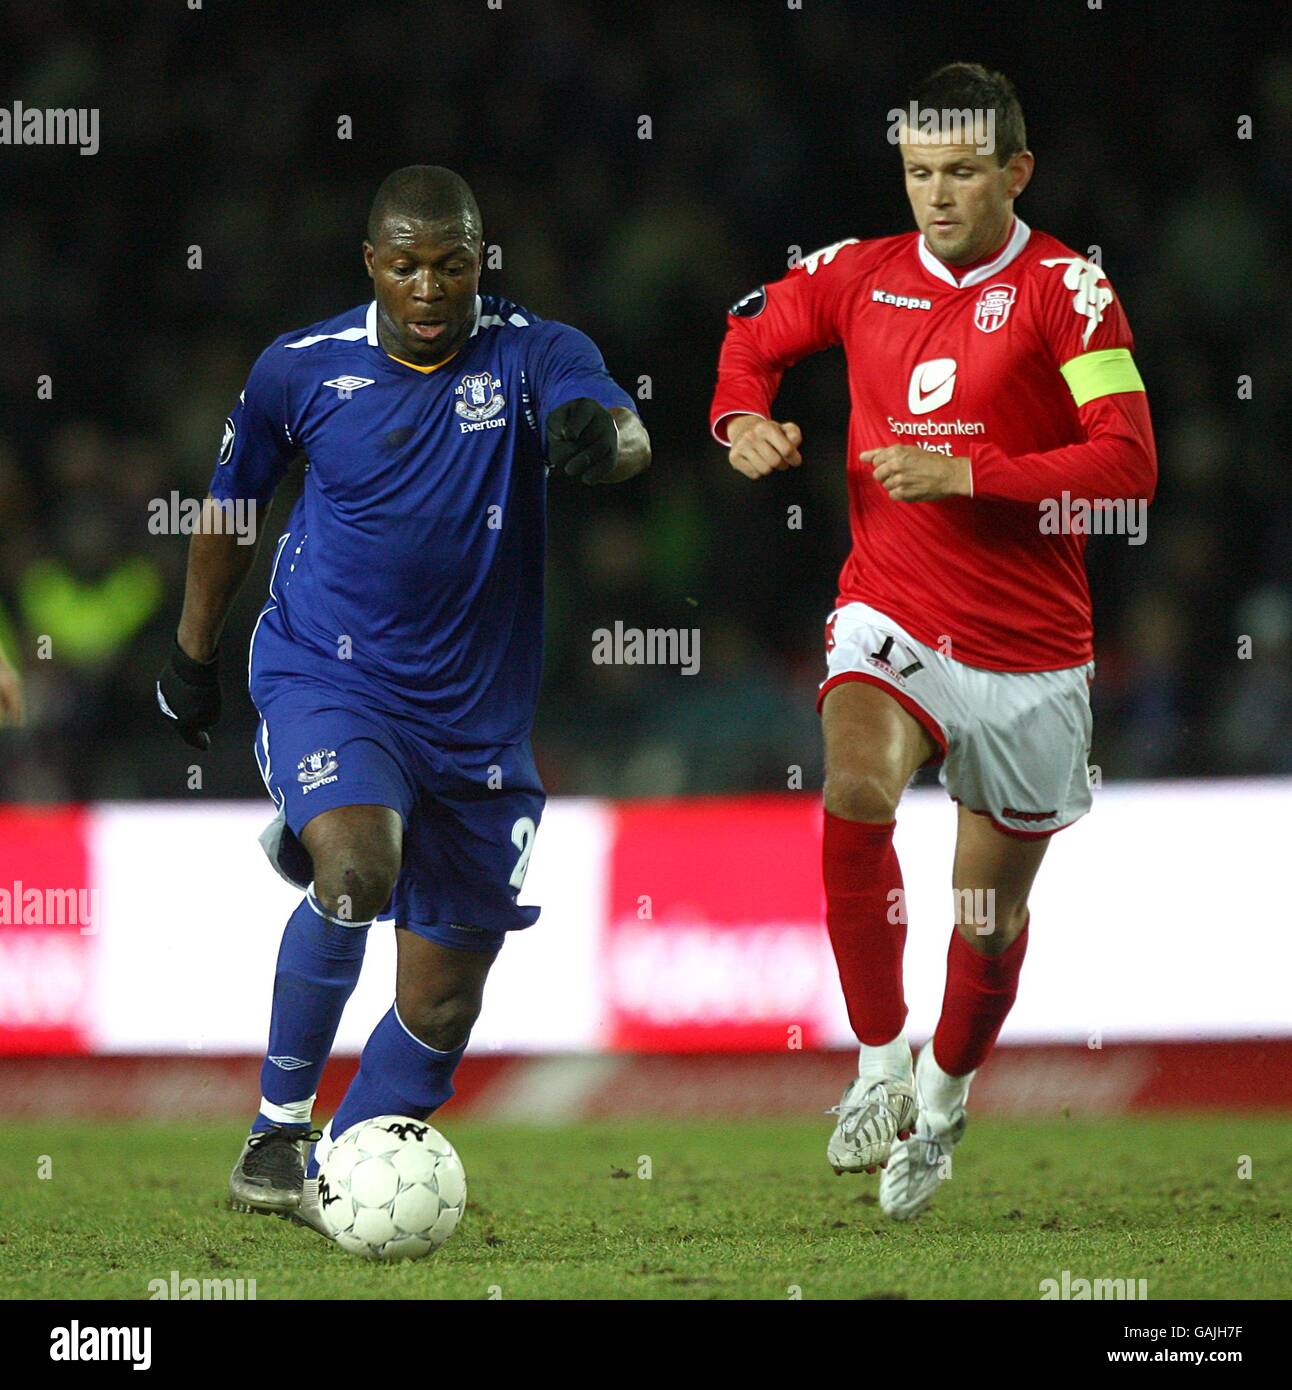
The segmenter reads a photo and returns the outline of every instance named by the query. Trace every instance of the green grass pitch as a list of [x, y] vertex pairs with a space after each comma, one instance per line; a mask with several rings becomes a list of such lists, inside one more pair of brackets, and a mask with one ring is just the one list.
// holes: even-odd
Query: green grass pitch
[[153, 1279], [254, 1279], [256, 1298], [668, 1298], [679, 1299], [1038, 1298], [1043, 1278], [1147, 1278], [1149, 1298], [1287, 1298], [1292, 1292], [1286, 1248], [1292, 1219], [1292, 1129], [1281, 1117], [1123, 1117], [1112, 1120], [973, 1121], [934, 1208], [913, 1224], [892, 1224], [878, 1210], [876, 1178], [835, 1178], [823, 1160], [829, 1122], [623, 1122], [544, 1129], [455, 1121], [448, 1114], [440, 1122], [464, 1156], [470, 1199], [462, 1226], [441, 1251], [424, 1261], [382, 1267], [355, 1259], [313, 1233], [279, 1219], [238, 1215], [224, 1208], [225, 1182], [242, 1137], [236, 1126], [9, 1124], [0, 1133], [0, 1160], [7, 1208], [0, 1232], [0, 1297], [147, 1299]]

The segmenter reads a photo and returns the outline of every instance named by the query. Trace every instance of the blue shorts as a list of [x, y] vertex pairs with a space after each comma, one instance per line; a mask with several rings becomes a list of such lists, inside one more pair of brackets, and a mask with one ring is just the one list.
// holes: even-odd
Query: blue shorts
[[402, 868], [388, 907], [379, 915], [440, 944], [457, 949], [494, 952], [502, 945], [506, 932], [528, 927], [538, 919], [539, 909], [516, 903], [546, 799], [528, 741], [494, 750], [464, 752], [435, 746], [410, 721], [357, 706], [340, 693], [309, 681], [276, 681], [261, 708], [255, 751], [265, 784], [296, 838], [318, 814], [345, 805], [370, 804], [390, 807], [399, 813], [404, 829]]

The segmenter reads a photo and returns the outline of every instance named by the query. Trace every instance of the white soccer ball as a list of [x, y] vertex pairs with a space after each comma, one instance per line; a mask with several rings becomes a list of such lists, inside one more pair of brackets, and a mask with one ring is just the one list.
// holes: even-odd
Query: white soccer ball
[[320, 1163], [318, 1195], [322, 1219], [329, 1233], [344, 1249], [366, 1258], [387, 1261], [425, 1257], [444, 1243], [456, 1228], [466, 1204], [466, 1179], [463, 1165], [451, 1143], [428, 1123], [397, 1115], [384, 1115], [354, 1125], [333, 1142]]

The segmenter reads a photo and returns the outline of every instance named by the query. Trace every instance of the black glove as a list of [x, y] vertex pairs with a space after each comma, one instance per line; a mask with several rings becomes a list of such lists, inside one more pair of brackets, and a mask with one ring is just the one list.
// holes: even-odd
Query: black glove
[[557, 407], [547, 417], [548, 462], [552, 468], [562, 467], [569, 477], [580, 477], [587, 484], [602, 482], [614, 471], [618, 456], [618, 431], [612, 415], [604, 406], [589, 398], [579, 398]]
[[191, 746], [203, 751], [210, 747], [209, 729], [217, 723], [221, 712], [221, 699], [217, 658], [205, 663], [192, 660], [176, 642], [170, 657], [157, 682], [157, 702], [163, 714], [177, 722], [179, 735]]

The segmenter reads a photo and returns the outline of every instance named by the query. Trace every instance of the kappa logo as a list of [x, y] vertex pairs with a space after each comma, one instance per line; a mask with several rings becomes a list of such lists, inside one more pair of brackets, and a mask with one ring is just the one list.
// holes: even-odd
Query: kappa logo
[[410, 1136], [419, 1142], [424, 1142], [429, 1131], [429, 1126], [412, 1122], [406, 1123], [395, 1123], [385, 1126], [385, 1131], [403, 1140], [408, 1140]]
[[335, 774], [339, 764], [335, 750], [327, 749], [320, 749], [302, 758], [298, 763], [298, 780], [302, 785], [303, 792], [307, 793], [323, 785], [338, 780]]
[[877, 302], [900, 308], [929, 311], [933, 307], [930, 299], [918, 297], [894, 294], [877, 288], [872, 291], [872, 302]]
[[474, 429], [493, 428], [505, 425], [505, 419], [498, 419], [493, 423], [505, 406], [506, 402], [499, 383], [489, 370], [481, 373], [464, 375], [455, 390], [455, 410], [462, 419], [470, 423], [462, 427], [463, 432], [470, 432]]
[[1113, 301], [1114, 295], [1110, 285], [1097, 283], [1105, 278], [1102, 267], [1078, 257], [1045, 259], [1040, 262], [1043, 267], [1066, 266], [1062, 282], [1065, 288], [1074, 291], [1072, 306], [1075, 312], [1089, 319], [1082, 336], [1082, 347], [1086, 346], [1095, 329], [1102, 320], [1104, 311]]
[[334, 389], [343, 395], [347, 395], [368, 385], [375, 384], [375, 380], [351, 375], [343, 375], [337, 378], [322, 383], [325, 387]]
[[925, 414], [947, 405], [952, 398], [955, 389], [957, 364], [955, 359], [933, 359], [917, 364], [912, 373], [908, 389], [908, 408], [912, 414]]
[[225, 422], [223, 434], [218, 457], [218, 466], [222, 466], [228, 463], [232, 454], [236, 433], [236, 428], [230, 416]]
[[984, 289], [975, 307], [974, 316], [975, 326], [984, 333], [993, 333], [1005, 325], [1016, 299], [1017, 290], [1013, 285], [997, 284]]
[[816, 251], [803, 258], [801, 264], [809, 276], [813, 275], [824, 266], [829, 266], [841, 250], [847, 246], [859, 244], [858, 239], [854, 238], [846, 238]]

